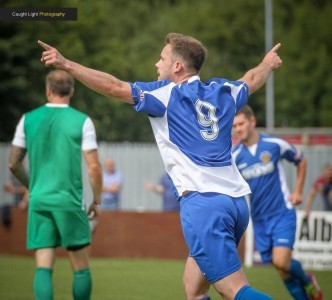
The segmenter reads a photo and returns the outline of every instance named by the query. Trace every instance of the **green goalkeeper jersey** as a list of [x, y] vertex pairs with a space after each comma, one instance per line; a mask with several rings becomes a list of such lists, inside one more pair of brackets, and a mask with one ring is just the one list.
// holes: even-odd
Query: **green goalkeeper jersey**
[[24, 123], [24, 130], [26, 141], [26, 147], [28, 152], [30, 173], [30, 191], [29, 208], [33, 210], [51, 210], [68, 211], [83, 210], [82, 195], [83, 191], [82, 182], [82, 140], [84, 123], [88, 116], [68, 106], [62, 107], [43, 106], [25, 114]]

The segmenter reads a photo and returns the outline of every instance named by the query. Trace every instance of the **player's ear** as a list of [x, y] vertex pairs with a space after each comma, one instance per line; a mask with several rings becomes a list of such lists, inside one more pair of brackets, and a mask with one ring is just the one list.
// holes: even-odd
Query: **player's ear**
[[175, 71], [178, 72], [182, 70], [183, 68], [184, 70], [184, 66], [182, 62], [178, 60], [175, 62]]
[[250, 119], [251, 124], [252, 122], [253, 127], [255, 127], [257, 122], [256, 121], [256, 120], [255, 116], [251, 116]]
[[46, 97], [48, 101], [49, 101], [51, 94], [52, 93], [50, 87], [48, 86], [46, 86]]

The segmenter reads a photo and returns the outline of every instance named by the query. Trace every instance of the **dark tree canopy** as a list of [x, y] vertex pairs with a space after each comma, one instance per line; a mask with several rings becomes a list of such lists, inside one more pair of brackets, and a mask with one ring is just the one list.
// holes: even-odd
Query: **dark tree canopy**
[[[246, 0], [231, 1], [221, 0], [200, 1], [196, 0], [141, 0], [126, 0], [126, 6], [122, 0], [87, 2], [73, 0], [69, 6], [78, 8], [78, 20], [57, 22], [43, 21], [0, 21], [0, 96], [2, 100], [0, 136], [0, 141], [6, 142], [11, 140], [17, 123], [23, 113], [45, 103], [44, 78], [49, 70], [40, 63], [41, 49], [37, 44], [38, 38], [54, 46], [65, 56], [86, 66], [108, 72], [123, 80], [132, 81], [154, 81], [157, 76], [155, 66], [164, 43], [164, 37], [169, 32], [179, 32], [199, 38], [208, 48], [208, 59], [200, 75], [203, 80], [213, 77], [223, 77], [235, 80], [241, 77], [243, 73], [257, 64], [264, 55], [264, 1]], [[275, 103], [275, 127], [332, 127], [332, 74], [330, 70], [332, 57], [332, 41], [330, 37], [332, 2], [325, 0], [314, 1], [304, 0], [279, 0], [273, 2], [273, 11], [274, 41], [283, 43], [280, 52], [284, 65], [274, 76]], [[91, 91], [77, 81], [72, 106], [90, 115], [95, 124], [99, 140], [114, 142], [128, 141], [151, 142], [153, 138], [147, 116], [137, 113], [127, 105], [118, 103]], [[250, 102], [257, 114], [259, 127], [265, 125], [265, 88], [250, 97]], [[22, 0], [1, 1], [1, 7], [40, 7], [40, 1]], [[43, 1], [43, 7], [68, 7], [68, 1], [61, 0]]]

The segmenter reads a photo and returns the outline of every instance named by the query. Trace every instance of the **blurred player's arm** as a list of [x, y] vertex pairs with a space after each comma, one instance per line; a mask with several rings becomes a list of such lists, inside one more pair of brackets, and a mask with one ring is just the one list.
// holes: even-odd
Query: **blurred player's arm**
[[102, 169], [99, 160], [98, 153], [97, 149], [93, 149], [93, 150], [82, 151], [87, 164], [89, 175], [90, 182], [92, 189], [94, 198], [88, 210], [88, 214], [89, 216], [92, 212], [93, 214], [93, 218], [97, 218], [100, 214], [101, 212], [100, 205], [101, 201], [102, 183]]
[[245, 82], [249, 88], [249, 93], [252, 94], [263, 86], [266, 82], [273, 71], [281, 67], [282, 61], [277, 52], [281, 45], [282, 44], [278, 43], [267, 53], [262, 61], [259, 65], [252, 69], [247, 72], [239, 81]]
[[156, 184], [150, 181], [149, 181], [145, 183], [145, 187], [146, 189], [154, 192], [160, 195], [162, 195], [164, 192], [164, 187], [160, 184]]
[[18, 147], [13, 145], [10, 152], [9, 160], [8, 164], [9, 168], [15, 177], [27, 188], [29, 188], [29, 177], [27, 172], [24, 167], [23, 162], [23, 160], [27, 152], [25, 148]]
[[122, 102], [134, 104], [132, 97], [131, 87], [129, 83], [118, 79], [110, 74], [89, 68], [67, 59], [60, 54], [57, 49], [54, 48], [41, 41], [38, 41], [38, 44], [46, 50], [42, 54], [41, 60], [47, 67], [54, 66], [55, 68], [65, 70], [75, 78], [88, 87], [93, 90], [108, 97], [115, 97]]
[[314, 186], [313, 186], [310, 191], [308, 198], [306, 199], [305, 208], [305, 212], [307, 216], [310, 214], [311, 210], [312, 204], [315, 198], [318, 191], [318, 189]]
[[302, 202], [302, 195], [305, 179], [306, 176], [307, 162], [306, 158], [303, 157], [299, 164], [297, 166], [297, 178], [294, 192], [290, 195], [292, 204], [295, 205], [301, 204]]

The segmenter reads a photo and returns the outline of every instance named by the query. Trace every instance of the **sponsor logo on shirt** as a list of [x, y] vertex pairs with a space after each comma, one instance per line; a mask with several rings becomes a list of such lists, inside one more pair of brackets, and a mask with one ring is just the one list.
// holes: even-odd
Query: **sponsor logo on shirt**
[[273, 161], [271, 161], [267, 162], [257, 163], [241, 171], [241, 173], [244, 179], [246, 180], [250, 179], [255, 178], [269, 174], [273, 172], [275, 168], [274, 167]]

